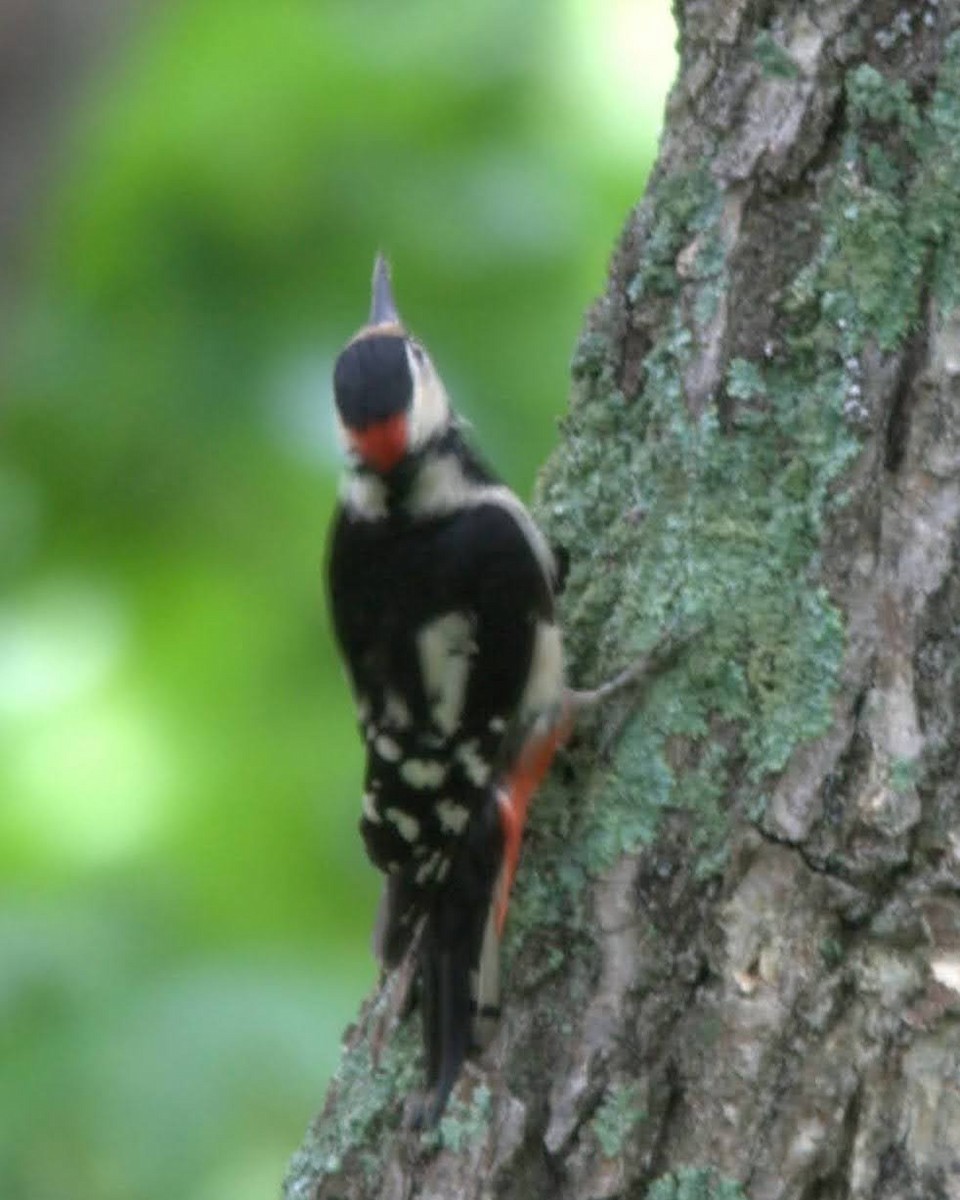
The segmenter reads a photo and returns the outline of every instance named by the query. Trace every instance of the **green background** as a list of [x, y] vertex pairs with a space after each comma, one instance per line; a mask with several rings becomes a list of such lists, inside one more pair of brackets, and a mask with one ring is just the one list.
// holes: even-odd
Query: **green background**
[[556, 435], [569, 360], [585, 308], [602, 289], [607, 258], [650, 165], [674, 51], [667, 0], [510, 0], [313, 3], [193, 0], [154, 11], [86, 84], [30, 232], [29, 270], [8, 342], [0, 469], [0, 1190], [4, 1200], [250, 1200], [272, 1194], [336, 1063], [340, 1032], [374, 977], [368, 939], [378, 887], [356, 834], [360, 753], [323, 603], [320, 563], [338, 475], [328, 376], [337, 349], [364, 318], [374, 250], [390, 253], [400, 310], [428, 347], [487, 455], [523, 496]]

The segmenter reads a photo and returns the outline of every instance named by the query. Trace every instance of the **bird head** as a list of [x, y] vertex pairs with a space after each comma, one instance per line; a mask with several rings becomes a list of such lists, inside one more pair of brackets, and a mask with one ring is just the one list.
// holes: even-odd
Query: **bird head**
[[334, 394], [338, 418], [347, 447], [362, 466], [381, 475], [388, 475], [403, 461], [443, 433], [451, 423], [450, 405], [443, 385], [424, 347], [406, 330], [395, 305], [387, 260], [379, 254], [374, 264], [370, 317], [341, 352], [334, 367]]

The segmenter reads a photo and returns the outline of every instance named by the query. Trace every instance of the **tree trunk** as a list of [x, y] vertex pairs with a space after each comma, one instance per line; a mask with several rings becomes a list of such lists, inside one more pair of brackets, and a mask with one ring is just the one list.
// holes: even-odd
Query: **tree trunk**
[[960, 1197], [960, 768], [960, 0], [677, 0], [682, 56], [656, 171], [615, 252], [607, 293], [589, 318], [574, 364], [574, 391], [561, 445], [542, 476], [538, 516], [574, 560], [563, 606], [572, 677], [581, 687], [606, 676], [673, 630], [684, 648], [640, 695], [611, 704], [556, 771], [532, 816], [505, 950], [505, 1017], [494, 1043], [462, 1082], [438, 1134], [426, 1139], [399, 1129], [403, 1095], [419, 1080], [415, 1029], [401, 1029], [375, 1068], [367, 1037], [384, 998], [373, 996], [347, 1039], [342, 1066], [285, 1183], [287, 1200], [426, 1197], [686, 1200], [934, 1200]]

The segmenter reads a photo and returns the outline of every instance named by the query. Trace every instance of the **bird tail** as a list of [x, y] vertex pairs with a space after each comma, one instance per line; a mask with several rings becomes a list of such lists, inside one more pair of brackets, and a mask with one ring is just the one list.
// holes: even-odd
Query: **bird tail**
[[446, 886], [438, 891], [426, 915], [418, 947], [421, 1003], [428, 1094], [420, 1122], [429, 1128], [440, 1118], [469, 1050], [485, 1045], [492, 1034], [500, 1003], [499, 970], [500, 937], [495, 908], [497, 876], [502, 866], [502, 839], [495, 804], [477, 822], [451, 871]]
[[450, 936], [452, 925], [449, 911], [436, 906], [427, 918], [419, 945], [422, 1022], [428, 1092], [419, 1123], [426, 1128], [433, 1127], [441, 1116], [471, 1044], [472, 1003], [471, 994], [471, 974], [474, 963], [473, 949], [467, 936]]

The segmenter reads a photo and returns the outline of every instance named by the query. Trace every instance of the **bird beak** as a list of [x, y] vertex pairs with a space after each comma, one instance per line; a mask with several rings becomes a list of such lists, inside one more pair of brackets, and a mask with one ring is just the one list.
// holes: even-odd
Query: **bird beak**
[[392, 324], [402, 324], [393, 296], [388, 260], [379, 252], [374, 265], [371, 289], [371, 304], [369, 325]]

